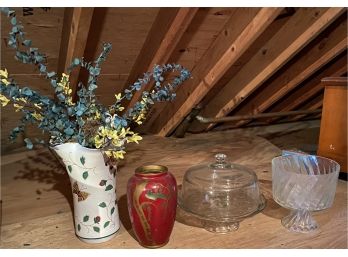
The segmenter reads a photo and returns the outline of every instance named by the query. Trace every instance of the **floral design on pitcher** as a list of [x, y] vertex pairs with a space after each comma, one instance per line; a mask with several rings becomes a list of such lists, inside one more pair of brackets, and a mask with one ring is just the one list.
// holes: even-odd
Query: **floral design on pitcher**
[[105, 209], [106, 217], [106, 219], [102, 219], [101, 216], [96, 216], [92, 219], [91, 220], [89, 215], [84, 215], [82, 220], [83, 221], [79, 220], [78, 216], [75, 216], [75, 220], [77, 221], [77, 230], [80, 231], [84, 228], [87, 232], [88, 235], [91, 230], [95, 232], [100, 233], [101, 229], [105, 229], [111, 226], [116, 227], [115, 220], [112, 219], [114, 213], [116, 209], [116, 202], [111, 199], [109, 203], [107, 205], [105, 202], [101, 202], [98, 206], [101, 208]]
[[86, 167], [85, 164], [86, 160], [84, 156], [81, 156], [80, 159], [79, 158], [81, 164], [74, 162], [72, 158], [71, 157], [72, 152], [69, 152], [69, 160], [64, 160], [64, 162], [67, 168], [70, 173], [73, 172], [73, 166], [77, 167], [78, 168], [83, 169], [84, 171], [82, 174], [83, 179], [85, 180], [87, 179], [89, 175], [89, 171], [93, 171], [91, 172], [95, 173], [95, 168], [97, 167]]
[[78, 222], [77, 225], [77, 229], [79, 232], [83, 228], [87, 230], [87, 234], [92, 230], [98, 233], [100, 232], [100, 224], [99, 224], [101, 220], [100, 216], [97, 216], [92, 219], [94, 220], [90, 220], [90, 216], [89, 215], [85, 215], [82, 221], [79, 220], [77, 216], [75, 216], [75, 220]]
[[[105, 186], [105, 191], [109, 191], [113, 189], [113, 187], [111, 183], [112, 183], [112, 179], [108, 178], [110, 179], [102, 179], [99, 184], [99, 186]], [[111, 182], [109, 185], [108, 182], [109, 182], [111, 181]]]
[[117, 199], [113, 199], [112, 197], [113, 195], [114, 194], [110, 193], [110, 199], [108, 202], [108, 203], [103, 202], [99, 203], [99, 207], [105, 210], [105, 213], [108, 220], [106, 220], [104, 224], [104, 228], [105, 228], [110, 225], [114, 227], [116, 225], [114, 220], [112, 218], [117, 206]]

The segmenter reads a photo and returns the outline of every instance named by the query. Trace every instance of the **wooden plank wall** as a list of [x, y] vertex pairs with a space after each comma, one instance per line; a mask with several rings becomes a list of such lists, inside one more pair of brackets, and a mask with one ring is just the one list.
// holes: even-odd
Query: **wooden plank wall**
[[[17, 14], [18, 20], [20, 20], [25, 28], [28, 38], [32, 39], [32, 43], [47, 54], [48, 64], [48, 70], [57, 70], [59, 57], [59, 53], [64, 13], [64, 8], [51, 8], [47, 9], [37, 8], [14, 8]], [[14, 59], [14, 51], [7, 47], [6, 43], [11, 26], [7, 18], [1, 13], [1, 69], [6, 67], [11, 76], [21, 85], [28, 85], [42, 93], [48, 96], [52, 96], [53, 92], [50, 87], [49, 81], [39, 75], [35, 67], [31, 65], [22, 64]], [[8, 139], [9, 134], [12, 129], [17, 126], [18, 121], [21, 117], [21, 113], [14, 111], [13, 106], [9, 105], [5, 107], [1, 107], [1, 152], [5, 153], [13, 149], [23, 146], [23, 138], [19, 138], [16, 143], [11, 144]], [[25, 132], [26, 135], [36, 137], [42, 137], [41, 132], [35, 128], [29, 127]]]
[[[204, 107], [199, 115], [214, 117], [319, 108], [322, 101], [322, 89], [318, 81], [325, 76], [347, 76], [347, 8], [220, 8], [52, 8], [48, 9], [36, 8], [15, 8], [32, 42], [48, 55], [49, 68], [63, 73], [72, 58], [84, 56], [88, 60], [92, 60], [100, 53], [103, 41], [112, 43], [113, 49], [107, 61], [103, 65], [99, 80], [98, 97], [103, 104], [111, 104], [114, 100], [114, 94], [123, 90], [133, 82], [137, 77], [151, 68], [155, 63], [177, 62], [191, 70], [194, 77], [177, 90], [177, 99], [170, 103], [156, 103], [148, 114], [148, 118], [144, 125], [136, 130], [141, 132], [169, 136], [198, 103]], [[48, 95], [52, 94], [46, 80], [39, 76], [32, 66], [22, 64], [15, 61], [13, 51], [6, 46], [7, 33], [10, 27], [7, 18], [1, 15], [1, 68], [6, 67], [9, 71], [20, 83], [27, 84]], [[10, 107], [2, 108], [1, 125], [1, 150], [5, 153], [22, 145], [21, 141], [11, 145], [6, 140], [9, 130], [15, 126], [19, 116]], [[225, 129], [248, 125], [252, 120], [222, 124], [204, 125], [193, 121], [188, 130], [196, 133], [216, 129]], [[78, 81], [86, 81], [87, 75], [84, 70], [76, 70], [72, 75], [72, 83], [75, 87]], [[320, 116], [303, 115], [285, 119], [266, 119], [262, 122], [273, 123], [283, 120], [297, 120]], [[124, 104], [130, 108], [139, 97], [140, 93], [131, 101]], [[26, 134], [38, 134], [37, 130], [27, 129]], [[148, 84], [147, 90], [151, 89], [152, 84]]]

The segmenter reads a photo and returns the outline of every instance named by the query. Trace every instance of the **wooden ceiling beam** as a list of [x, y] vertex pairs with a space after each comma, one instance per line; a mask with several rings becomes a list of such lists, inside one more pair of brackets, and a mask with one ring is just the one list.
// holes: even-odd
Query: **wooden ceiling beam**
[[[142, 48], [135, 62], [125, 85], [124, 90], [133, 83], [146, 72], [152, 70], [155, 64], [162, 64], [167, 63], [177, 45], [180, 41], [184, 33], [188, 27], [199, 8], [161, 8], [150, 30]], [[126, 110], [134, 106], [134, 104], [140, 100], [144, 90], [149, 91], [153, 87], [153, 83], [149, 83], [140, 90], [135, 93], [130, 101], [128, 102]]]
[[[249, 98], [246, 104], [235, 113], [237, 115], [258, 114], [266, 111], [275, 103], [281, 99], [320, 69], [327, 64], [347, 48], [347, 36], [345, 32], [347, 31], [347, 24], [346, 15], [343, 15], [339, 21], [334, 23], [333, 29], [329, 31], [325, 31], [324, 35], [320, 34], [320, 40], [319, 38], [312, 42], [298, 54], [299, 58], [291, 64], [291, 66], [282, 72], [262, 89], [262, 93], [257, 94]], [[342, 69], [345, 65], [346, 60], [342, 57], [340, 62], [339, 62], [331, 68], [326, 70], [324, 73], [336, 73], [338, 69]], [[238, 127], [250, 122], [248, 120], [233, 123]], [[309, 91], [305, 92], [299, 90], [303, 92], [303, 96], [308, 95]], [[290, 105], [291, 105], [298, 101], [294, 100]], [[276, 112], [281, 110], [271, 110]], [[288, 111], [287, 109], [283, 111]]]
[[[303, 108], [300, 109], [309, 110], [314, 110], [321, 109], [323, 105], [323, 97], [324, 97], [323, 93], [322, 93], [314, 99]], [[306, 115], [303, 114], [301, 115], [294, 116], [288, 119], [286, 120], [290, 122], [299, 121], [309, 115]]]
[[[325, 88], [321, 83], [321, 79], [325, 77], [335, 77], [344, 75], [347, 71], [347, 58], [346, 54], [342, 54], [342, 56], [336, 61], [326, 69], [315, 77], [299, 87], [295, 92], [288, 96], [288, 95], [285, 96], [277, 102], [275, 106], [266, 111], [269, 112], [285, 112], [290, 111], [299, 110], [298, 107], [302, 106], [311, 98]], [[238, 122], [236, 123], [228, 122], [230, 123], [225, 123], [219, 126], [219, 130], [234, 129], [247, 124]], [[263, 119], [259, 120], [269, 124], [273, 123], [277, 123], [277, 121], [284, 118], [271, 118]]]
[[151, 62], [156, 54], [156, 50], [157, 51], [161, 43], [177, 14], [180, 8], [160, 8], [156, 17], [150, 29], [142, 47], [133, 66], [124, 87], [124, 89], [128, 88], [132, 84], [145, 72], [147, 72]]
[[[83, 57], [85, 50], [88, 36], [91, 24], [94, 8], [80, 7], [66, 7], [65, 10], [60, 48], [59, 58], [58, 65], [58, 75], [64, 72], [67, 73], [68, 68], [75, 57], [79, 58]], [[78, 79], [80, 68], [75, 68], [72, 72], [70, 78], [70, 85], [73, 90], [73, 94], [74, 96], [77, 88]]]
[[[256, 89], [287, 62], [297, 53], [302, 49], [334, 20], [344, 12], [344, 8], [300, 8], [289, 20], [250, 60], [203, 109], [201, 115], [205, 117], [223, 117], [227, 115], [241, 103]], [[195, 122], [189, 130], [202, 131], [212, 128], [214, 124], [205, 125]]]
[[[305, 102], [310, 100], [313, 96], [317, 94], [322, 90], [324, 90], [324, 85], [320, 82], [322, 78], [327, 77], [336, 77], [343, 76], [347, 71], [347, 58], [346, 54], [342, 55], [342, 56], [326, 69], [315, 77], [299, 87], [295, 92], [291, 93], [282, 97], [271, 109], [267, 109], [267, 112], [285, 112], [298, 110], [298, 107], [305, 104]], [[223, 124], [218, 128], [222, 130], [234, 129], [247, 124], [239, 122], [235, 123], [230, 122]], [[284, 118], [273, 118], [261, 119], [260, 121], [270, 124], [271, 123], [275, 123], [279, 120]]]
[[[339, 77], [343, 75], [347, 72], [347, 57], [348, 56], [344, 55], [337, 61], [313, 79], [312, 79], [307, 83], [299, 88], [293, 93], [287, 97], [283, 99], [275, 106], [269, 112], [282, 112], [296, 110], [299, 106], [303, 104], [314, 95], [324, 89], [323, 85], [320, 80], [325, 77]], [[270, 119], [266, 122], [271, 122], [276, 119]]]
[[152, 125], [152, 132], [156, 132], [161, 136], [165, 136], [172, 132], [175, 128], [190, 111], [196, 105], [201, 101], [206, 94], [221, 78], [226, 72], [280, 13], [283, 8], [245, 8], [234, 12], [231, 17], [227, 22], [225, 26], [211, 46], [197, 64], [192, 72], [192, 79], [186, 82], [184, 86], [180, 87], [177, 92], [177, 96], [174, 102], [170, 103], [166, 103], [162, 111]]

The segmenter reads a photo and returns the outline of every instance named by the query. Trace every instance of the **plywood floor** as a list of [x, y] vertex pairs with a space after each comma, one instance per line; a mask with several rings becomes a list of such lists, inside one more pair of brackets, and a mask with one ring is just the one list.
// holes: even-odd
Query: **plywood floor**
[[319, 230], [310, 234], [300, 234], [290, 233], [281, 226], [280, 220], [288, 211], [274, 202], [272, 198], [271, 166], [270, 162], [273, 157], [280, 154], [281, 150], [263, 136], [282, 131], [293, 131], [306, 128], [314, 128], [313, 124], [299, 123], [297, 127], [293, 124], [289, 127], [267, 127], [193, 135], [189, 133], [184, 139], [168, 138], [163, 138], [155, 136], [146, 136], [141, 144], [129, 147], [128, 154], [125, 162], [121, 163], [118, 175], [117, 190], [119, 201], [119, 208], [122, 225], [116, 237], [106, 243], [95, 245], [91, 245], [80, 242], [74, 234], [71, 205], [71, 191], [68, 177], [64, 170], [47, 150], [43, 150], [18, 153], [2, 157], [1, 173], [2, 207], [1, 248], [142, 248], [134, 238], [126, 207], [126, 183], [136, 167], [145, 164], [154, 163], [166, 165], [175, 176], [179, 185], [182, 181], [183, 176], [187, 168], [198, 163], [211, 161], [215, 153], [222, 152], [227, 154], [231, 161], [245, 165], [255, 170], [257, 174], [262, 192], [267, 200], [267, 206], [262, 212], [241, 222], [239, 230], [225, 235], [218, 235], [205, 231], [196, 220], [178, 209], [177, 218], [170, 241], [164, 248], [347, 248], [347, 182], [339, 181], [335, 200], [333, 208], [314, 214], [320, 226]]

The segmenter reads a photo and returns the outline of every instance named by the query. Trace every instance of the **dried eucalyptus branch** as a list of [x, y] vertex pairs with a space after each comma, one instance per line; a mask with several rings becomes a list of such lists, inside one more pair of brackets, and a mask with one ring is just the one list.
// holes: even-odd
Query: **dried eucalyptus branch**
[[[131, 123], [135, 123], [139, 125], [146, 119], [146, 114], [149, 108], [157, 101], [172, 101], [175, 97], [175, 89], [190, 77], [190, 72], [178, 64], [155, 65], [152, 71], [146, 73], [122, 93], [115, 94], [115, 103], [108, 107], [103, 106], [96, 97], [95, 92], [98, 87], [98, 77], [101, 73], [101, 65], [106, 59], [112, 48], [111, 43], [105, 43], [101, 53], [95, 61], [88, 62], [82, 58], [74, 58], [66, 74], [57, 75], [54, 71], [47, 72], [47, 57], [36, 48], [32, 47], [32, 40], [26, 39], [23, 26], [16, 18], [15, 12], [7, 8], [1, 8], [2, 12], [8, 16], [12, 25], [12, 29], [9, 33], [8, 46], [15, 50], [15, 58], [19, 61], [37, 66], [40, 73], [50, 80], [56, 98], [50, 98], [42, 95], [28, 87], [20, 88], [14, 80], [9, 77], [6, 69], [0, 71], [0, 99], [2, 106], [6, 106], [11, 101], [16, 111], [21, 111], [23, 115], [18, 126], [11, 131], [10, 139], [15, 140], [19, 133], [23, 133], [26, 125], [30, 123], [37, 124], [38, 128], [50, 134], [50, 144], [60, 144], [73, 141], [78, 142], [85, 147], [103, 149], [106, 155], [115, 160], [124, 158], [125, 144], [134, 142], [138, 143], [142, 138], [137, 134], [130, 130]], [[73, 69], [78, 67], [86, 69], [90, 75], [86, 86], [80, 81], [77, 93], [78, 100], [73, 102], [69, 79], [69, 75]], [[122, 101], [126, 99], [130, 100], [135, 92], [140, 90], [145, 85], [153, 81], [155, 85], [151, 92], [143, 91], [141, 100], [121, 116], [123, 110]], [[167, 83], [164, 78], [170, 71], [179, 74]], [[28, 138], [24, 139], [29, 149], [33, 147], [32, 141]]]

